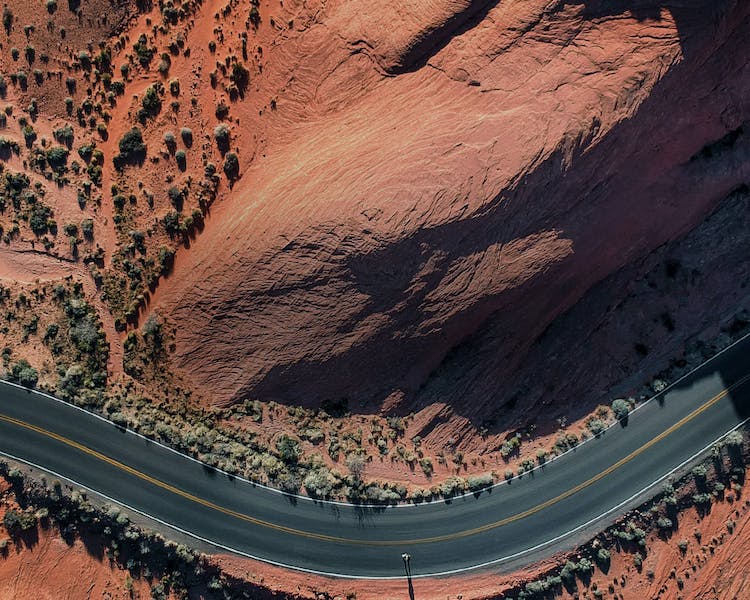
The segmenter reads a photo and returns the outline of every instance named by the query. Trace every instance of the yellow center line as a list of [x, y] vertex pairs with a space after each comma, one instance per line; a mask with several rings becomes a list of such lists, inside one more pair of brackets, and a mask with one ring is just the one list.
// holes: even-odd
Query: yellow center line
[[519, 513], [491, 523], [467, 530], [443, 535], [411, 540], [358, 540], [305, 531], [270, 522], [224, 507], [178, 488], [146, 474], [86, 446], [55, 433], [21, 420], [0, 414], [0, 420], [48, 437], [71, 447], [151, 484], [190, 501], [221, 513], [243, 521], [274, 530], [320, 541], [358, 545], [385, 546], [414, 545], [447, 541], [469, 536], [488, 531], [528, 517], [564, 500], [597, 482], [629, 462], [712, 407], [733, 390], [750, 380], [750, 373], [721, 392], [639, 448], [596, 475], [557, 496]]

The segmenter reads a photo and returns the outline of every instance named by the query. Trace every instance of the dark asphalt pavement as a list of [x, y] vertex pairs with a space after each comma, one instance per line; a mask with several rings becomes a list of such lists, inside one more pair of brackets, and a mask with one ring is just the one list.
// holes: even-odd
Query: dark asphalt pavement
[[[750, 372], [750, 338], [740, 342], [632, 414], [626, 427], [615, 425], [604, 434], [520, 480], [498, 485], [490, 492], [414, 506], [370, 508], [297, 499], [224, 475], [66, 404], [7, 384], [0, 384], [0, 451], [50, 470], [190, 534], [259, 559], [323, 573], [366, 577], [403, 576], [402, 552], [411, 554], [412, 576], [451, 572], [493, 562], [529, 558], [570, 546], [576, 537], [572, 533], [636, 505], [650, 485], [750, 416]], [[83, 449], [11, 421], [18, 420], [81, 445]]]

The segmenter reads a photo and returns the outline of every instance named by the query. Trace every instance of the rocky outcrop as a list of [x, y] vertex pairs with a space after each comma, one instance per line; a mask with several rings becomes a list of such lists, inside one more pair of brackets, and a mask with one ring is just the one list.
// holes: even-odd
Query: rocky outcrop
[[[311, 405], [346, 399], [352, 410], [412, 411], [440, 401], [476, 426], [518, 395], [510, 382], [528, 366], [528, 354], [545, 330], [602, 280], [697, 226], [736, 188], [750, 179], [749, 6], [740, 2], [603, 2], [425, 0], [418, 2], [341, 2], [318, 7], [286, 6], [296, 25], [268, 53], [257, 89], [274, 92], [275, 108], [264, 123], [265, 140], [229, 199], [215, 208], [203, 234], [177, 261], [174, 274], [160, 287], [156, 304], [177, 326], [175, 363], [216, 404], [250, 397]], [[533, 369], [543, 369], [544, 354], [535, 349]]]

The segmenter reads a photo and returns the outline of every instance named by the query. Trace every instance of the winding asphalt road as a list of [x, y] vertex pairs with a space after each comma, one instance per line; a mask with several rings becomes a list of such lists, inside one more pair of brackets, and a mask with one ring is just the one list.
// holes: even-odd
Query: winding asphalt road
[[627, 426], [615, 425], [599, 436], [520, 479], [497, 485], [489, 492], [425, 504], [382, 508], [357, 506], [292, 497], [223, 474], [63, 402], [4, 383], [0, 384], [0, 453], [35, 465], [190, 535], [236, 553], [303, 570], [337, 576], [380, 578], [403, 577], [402, 552], [409, 552], [413, 577], [447, 574], [488, 565], [522, 561], [572, 545], [577, 533], [595, 526], [637, 504], [650, 489], [750, 416], [750, 339], [746, 337], [631, 414]]

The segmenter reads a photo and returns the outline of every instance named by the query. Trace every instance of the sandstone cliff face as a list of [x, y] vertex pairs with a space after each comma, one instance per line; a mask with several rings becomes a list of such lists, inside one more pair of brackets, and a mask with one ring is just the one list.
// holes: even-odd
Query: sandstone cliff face
[[[735, 188], [750, 179], [750, 146], [746, 123], [750, 118], [750, 6], [738, 1], [604, 2], [425, 0], [408, 3], [376, 2], [283, 3], [274, 19], [291, 24], [264, 55], [264, 71], [255, 78], [256, 96], [275, 99], [260, 119], [252, 98], [236, 110], [243, 115], [237, 134], [257, 151], [230, 197], [219, 205], [190, 252], [178, 256], [174, 274], [160, 287], [153, 305], [177, 324], [175, 363], [220, 405], [248, 397], [309, 405], [345, 398], [352, 410], [416, 410], [438, 401], [476, 426], [517, 395], [518, 372], [544, 369], [545, 349], [535, 343], [550, 324], [576, 304], [598, 282], [693, 229]], [[538, 409], [549, 398], [534, 398]]]

